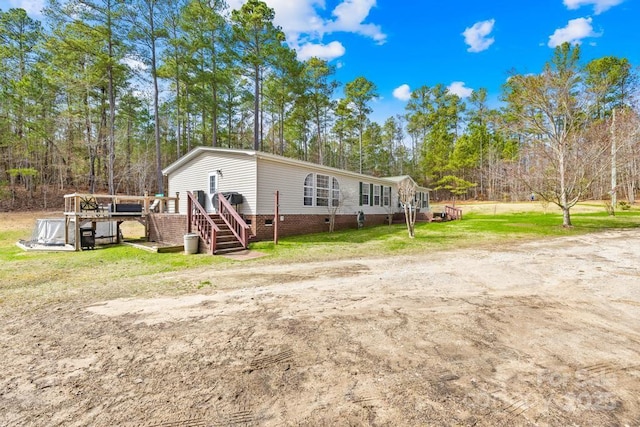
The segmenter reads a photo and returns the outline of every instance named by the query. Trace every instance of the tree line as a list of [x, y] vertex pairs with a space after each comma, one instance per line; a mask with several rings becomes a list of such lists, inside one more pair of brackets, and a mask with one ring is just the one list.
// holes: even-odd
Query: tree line
[[[413, 91], [405, 112], [378, 123], [370, 119], [374, 99], [379, 95], [375, 84], [362, 75], [343, 85], [335, 79], [335, 66], [315, 57], [302, 62], [287, 45], [282, 30], [273, 24], [274, 11], [260, 0], [250, 0], [238, 10], [229, 11], [223, 0], [47, 0], [44, 24], [29, 17], [23, 9], [0, 10], [0, 199], [21, 184], [33, 192], [39, 186], [117, 193], [165, 192], [161, 169], [197, 146], [255, 149], [376, 176], [411, 175], [418, 183], [436, 189], [435, 197], [468, 197], [493, 200], [520, 200], [532, 193], [568, 209], [582, 197], [624, 197], [634, 203], [639, 180], [640, 145], [638, 136], [637, 73], [627, 59], [609, 56], [581, 64], [579, 46], [558, 46], [539, 75], [511, 73], [503, 88], [501, 108], [489, 108], [486, 89], [478, 89], [466, 100], [448, 91], [445, 85], [423, 86]], [[342, 86], [343, 97], [336, 96]]]

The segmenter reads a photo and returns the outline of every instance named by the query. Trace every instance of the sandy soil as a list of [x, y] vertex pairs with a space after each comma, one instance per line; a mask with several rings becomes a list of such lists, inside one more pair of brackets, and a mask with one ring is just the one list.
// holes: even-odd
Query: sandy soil
[[261, 267], [244, 265], [224, 272], [201, 270], [162, 276], [162, 280], [192, 280], [213, 285], [185, 296], [113, 300], [90, 305], [67, 301], [35, 311], [27, 309], [0, 313], [0, 425], [102, 426], [125, 425], [169, 426], [408, 425], [468, 426], [640, 426], [640, 231], [634, 230], [516, 244], [500, 248], [432, 253], [428, 256], [346, 260], [339, 262]]

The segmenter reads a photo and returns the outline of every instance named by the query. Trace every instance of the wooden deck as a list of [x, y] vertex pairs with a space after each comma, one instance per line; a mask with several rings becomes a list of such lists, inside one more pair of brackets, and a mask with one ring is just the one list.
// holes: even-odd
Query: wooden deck
[[179, 193], [175, 197], [153, 196], [132, 196], [97, 194], [89, 194], [75, 193], [64, 196], [65, 202], [65, 244], [70, 244], [70, 224], [74, 222], [73, 232], [75, 251], [82, 250], [82, 239], [81, 231], [85, 229], [84, 225], [90, 224], [94, 231], [96, 222], [117, 222], [117, 240], [120, 244], [120, 224], [125, 221], [137, 221], [145, 227], [145, 235], [148, 235], [148, 218], [151, 213], [179, 213]]

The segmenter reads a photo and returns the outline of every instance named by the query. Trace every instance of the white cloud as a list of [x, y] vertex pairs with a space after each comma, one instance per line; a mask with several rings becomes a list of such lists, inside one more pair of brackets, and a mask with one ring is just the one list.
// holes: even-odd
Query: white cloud
[[334, 41], [326, 45], [322, 44], [317, 44], [307, 43], [297, 48], [298, 59], [303, 61], [313, 57], [317, 57], [328, 61], [343, 56], [345, 52], [345, 47], [340, 42]]
[[393, 96], [397, 99], [401, 100], [402, 101], [408, 101], [411, 97], [411, 93], [410, 86], [406, 84], [403, 84], [393, 90]]
[[148, 68], [146, 64], [138, 59], [135, 58], [131, 56], [127, 56], [123, 58], [122, 58], [120, 62], [135, 71], [146, 71]]
[[625, 0], [564, 0], [563, 2], [566, 7], [571, 10], [574, 10], [586, 5], [593, 5], [594, 9], [594, 13], [597, 15], [609, 9], [622, 3]]
[[41, 16], [43, 7], [45, 6], [45, 0], [9, 0], [9, 4], [11, 8], [21, 8], [25, 10], [29, 16]]
[[489, 38], [488, 36], [493, 30], [495, 19], [481, 21], [476, 23], [471, 27], [466, 28], [462, 34], [465, 39], [465, 43], [470, 47], [466, 50], [469, 52], [480, 52], [489, 48], [494, 42], [494, 38]]
[[336, 21], [327, 22], [326, 27], [326, 32], [351, 32], [363, 35], [371, 38], [380, 44], [384, 44], [386, 40], [386, 36], [382, 31], [379, 25], [363, 23], [369, 14], [371, 9], [376, 5], [376, 0], [345, 0], [334, 8], [332, 15], [336, 17]]
[[473, 93], [473, 89], [465, 87], [465, 82], [455, 81], [450, 84], [447, 88], [448, 92], [456, 95], [461, 98], [465, 98], [469, 97]]
[[548, 46], [554, 48], [565, 42], [568, 42], [572, 44], [580, 44], [584, 38], [601, 36], [601, 33], [595, 33], [591, 24], [592, 22], [592, 18], [579, 18], [568, 21], [567, 27], [556, 29], [555, 31], [549, 38]]
[[[274, 9], [275, 13], [274, 24], [282, 28], [289, 46], [298, 52], [299, 58], [308, 57], [307, 51], [320, 48], [324, 49], [326, 55], [336, 58], [337, 46], [342, 46], [342, 56], [344, 52], [344, 46], [339, 42], [332, 42], [326, 45], [322, 41], [323, 35], [342, 32], [359, 34], [372, 39], [379, 44], [383, 44], [387, 40], [379, 25], [365, 22], [372, 8], [376, 6], [376, 0], [343, 0], [331, 11], [331, 15], [325, 18], [321, 14], [328, 15], [330, 11], [326, 10], [325, 0], [265, 0], [268, 6]], [[230, 9], [239, 9], [247, 0], [227, 0]]]
[[266, 3], [275, 10], [274, 24], [281, 27], [287, 37], [287, 41], [291, 43], [297, 44], [301, 34], [310, 34], [316, 36], [323, 33], [324, 22], [315, 9], [323, 6], [323, 1], [319, 0], [306, 0], [302, 1], [280, 0], [267, 0]]

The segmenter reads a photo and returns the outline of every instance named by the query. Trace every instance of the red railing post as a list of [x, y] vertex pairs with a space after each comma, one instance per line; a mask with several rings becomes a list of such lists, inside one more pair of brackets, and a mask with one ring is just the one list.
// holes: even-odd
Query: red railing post
[[218, 193], [218, 212], [220, 216], [244, 248], [248, 248], [248, 231], [249, 227], [225, 197], [220, 193]]
[[462, 218], [462, 209], [448, 206], [445, 206], [445, 214], [455, 220], [461, 220]]
[[199, 237], [209, 244], [210, 253], [214, 255], [216, 248], [216, 235], [220, 230], [213, 220], [195, 198], [192, 192], [187, 192], [188, 220], [189, 225], [187, 226], [190, 232], [193, 224], [195, 224]]
[[188, 197], [187, 198], [187, 233], [190, 233], [192, 229], [193, 214], [192, 203], [192, 194], [191, 192], [187, 192]]
[[275, 245], [279, 244], [278, 243], [279, 235], [279, 225], [278, 227], [279, 221], [279, 192], [277, 189], [274, 196], [275, 197], [274, 202], [274, 214], [275, 212], [274, 218], [273, 229], [274, 235], [273, 240]]

